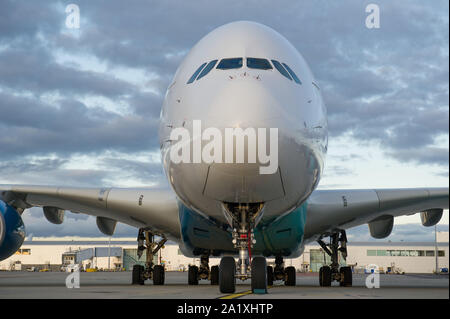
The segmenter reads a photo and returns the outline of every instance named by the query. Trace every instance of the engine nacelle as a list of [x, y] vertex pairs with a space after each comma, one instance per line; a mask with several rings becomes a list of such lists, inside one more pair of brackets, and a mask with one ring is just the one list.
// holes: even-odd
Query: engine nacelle
[[0, 261], [5, 259], [9, 257], [15, 253], [21, 246], [25, 238], [25, 229], [23, 221], [19, 213], [12, 207], [0, 200]]
[[428, 227], [436, 225], [440, 220], [443, 214], [443, 209], [430, 209], [425, 211], [420, 213], [420, 214], [422, 225]]
[[99, 230], [104, 234], [108, 236], [112, 236], [114, 233], [117, 222], [118, 221], [109, 218], [103, 217], [98, 216], [96, 219], [96, 222]]
[[62, 224], [64, 219], [65, 211], [54, 207], [45, 206], [43, 209], [44, 215], [48, 221], [54, 224]]
[[370, 233], [373, 238], [380, 239], [388, 237], [391, 233], [393, 228], [394, 223], [394, 219], [393, 216], [388, 215], [384, 215], [375, 219], [368, 223], [369, 227]]

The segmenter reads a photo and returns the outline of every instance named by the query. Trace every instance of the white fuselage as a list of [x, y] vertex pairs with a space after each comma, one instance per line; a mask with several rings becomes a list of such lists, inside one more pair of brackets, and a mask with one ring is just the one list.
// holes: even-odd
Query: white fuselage
[[[214, 30], [198, 42], [189, 53], [179, 67], [167, 91], [161, 113], [160, 142], [164, 168], [169, 181], [180, 200], [188, 207], [206, 216], [224, 221], [221, 203], [264, 203], [264, 219], [269, 220], [291, 211], [305, 201], [318, 184], [323, 168], [327, 145], [327, 128], [326, 111], [320, 91], [307, 64], [295, 48], [283, 37], [272, 29], [256, 23], [243, 21], [228, 24]], [[227, 128], [278, 128], [278, 170], [272, 174], [260, 174], [258, 163], [173, 163], [169, 152], [176, 142], [170, 138], [171, 131], [180, 126], [192, 131], [193, 120], [200, 120], [203, 128], [214, 127], [222, 132]], [[275, 67], [271, 69], [256, 69], [247, 67], [246, 58], [258, 58], [277, 61], [287, 64], [301, 80], [300, 84], [283, 76]], [[206, 75], [188, 84], [190, 78], [200, 65], [215, 60], [221, 61], [226, 58], [243, 58], [243, 67], [223, 70], [215, 67]], [[191, 138], [191, 152], [194, 146]], [[253, 147], [247, 144], [246, 148]]]

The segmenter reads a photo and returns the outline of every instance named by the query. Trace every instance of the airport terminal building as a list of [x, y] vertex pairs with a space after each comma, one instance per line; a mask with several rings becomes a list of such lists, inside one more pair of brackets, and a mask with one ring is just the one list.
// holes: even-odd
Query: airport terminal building
[[[25, 241], [21, 248], [11, 257], [0, 262], [0, 270], [57, 271], [65, 271], [68, 265], [78, 264], [84, 269], [113, 270], [131, 270], [134, 264], [145, 264], [145, 254], [139, 259], [137, 255], [137, 244], [135, 238], [39, 238]], [[433, 242], [350, 242], [347, 247], [348, 255], [346, 260], [341, 259], [341, 264], [352, 266], [355, 272], [361, 272], [375, 265], [381, 272], [414, 273], [434, 273], [437, 259], [439, 271], [448, 271], [449, 263], [449, 232], [438, 232], [437, 244]], [[330, 258], [317, 243], [305, 246], [305, 251], [300, 257], [293, 259], [285, 259], [285, 266], [293, 266], [300, 272], [318, 272], [320, 267], [325, 264], [330, 264]], [[154, 261], [164, 264], [167, 271], [186, 271], [189, 265], [195, 264], [199, 266], [200, 258], [188, 258], [182, 255], [177, 244], [166, 244]], [[210, 265], [216, 265], [220, 263], [220, 258], [210, 258]], [[274, 264], [274, 259], [268, 259], [268, 264]]]

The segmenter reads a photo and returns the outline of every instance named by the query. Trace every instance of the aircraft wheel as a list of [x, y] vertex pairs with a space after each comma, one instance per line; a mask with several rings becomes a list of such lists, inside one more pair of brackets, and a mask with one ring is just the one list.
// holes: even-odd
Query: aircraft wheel
[[196, 266], [189, 266], [188, 271], [188, 284], [191, 285], [198, 285], [198, 267]]
[[164, 266], [160, 265], [155, 265], [153, 269], [153, 284], [156, 285], [164, 285], [165, 277], [165, 273]]
[[352, 285], [352, 274], [351, 267], [341, 267], [340, 269], [340, 273], [341, 277], [340, 286], [351, 287]]
[[144, 280], [143, 276], [144, 270], [144, 266], [140, 265], [135, 265], [133, 266], [132, 275], [132, 284], [135, 285], [139, 284], [140, 285], [144, 285]]
[[251, 280], [252, 292], [255, 293], [267, 293], [267, 270], [266, 259], [263, 257], [256, 257], [252, 259], [251, 270]]
[[218, 285], [219, 283], [219, 266], [212, 266], [210, 272], [210, 277], [211, 285]]
[[274, 277], [273, 268], [272, 266], [267, 266], [267, 284], [268, 286], [272, 286], [274, 281]]
[[331, 286], [331, 268], [328, 266], [324, 266], [320, 268], [319, 275], [320, 286], [328, 287]]
[[296, 284], [296, 272], [295, 267], [291, 266], [285, 269], [286, 275], [285, 285], [288, 286], [295, 286]]
[[219, 268], [219, 285], [221, 293], [235, 293], [235, 282], [236, 266], [234, 258], [230, 256], [222, 257]]

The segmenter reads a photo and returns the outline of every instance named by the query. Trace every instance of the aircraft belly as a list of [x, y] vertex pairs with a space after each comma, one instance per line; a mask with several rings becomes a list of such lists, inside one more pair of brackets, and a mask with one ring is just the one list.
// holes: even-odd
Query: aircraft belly
[[[278, 169], [276, 173], [263, 175], [257, 173], [258, 168], [255, 164], [255, 170], [247, 169], [249, 173], [245, 174], [246, 169], [245, 166], [252, 166], [252, 164], [212, 164], [209, 168], [208, 175], [203, 194], [207, 197], [223, 202], [256, 203], [265, 202], [284, 197], [284, 192], [281, 175]], [[232, 166], [234, 169], [227, 169], [227, 166]], [[236, 169], [237, 166], [242, 166], [242, 169]]]

